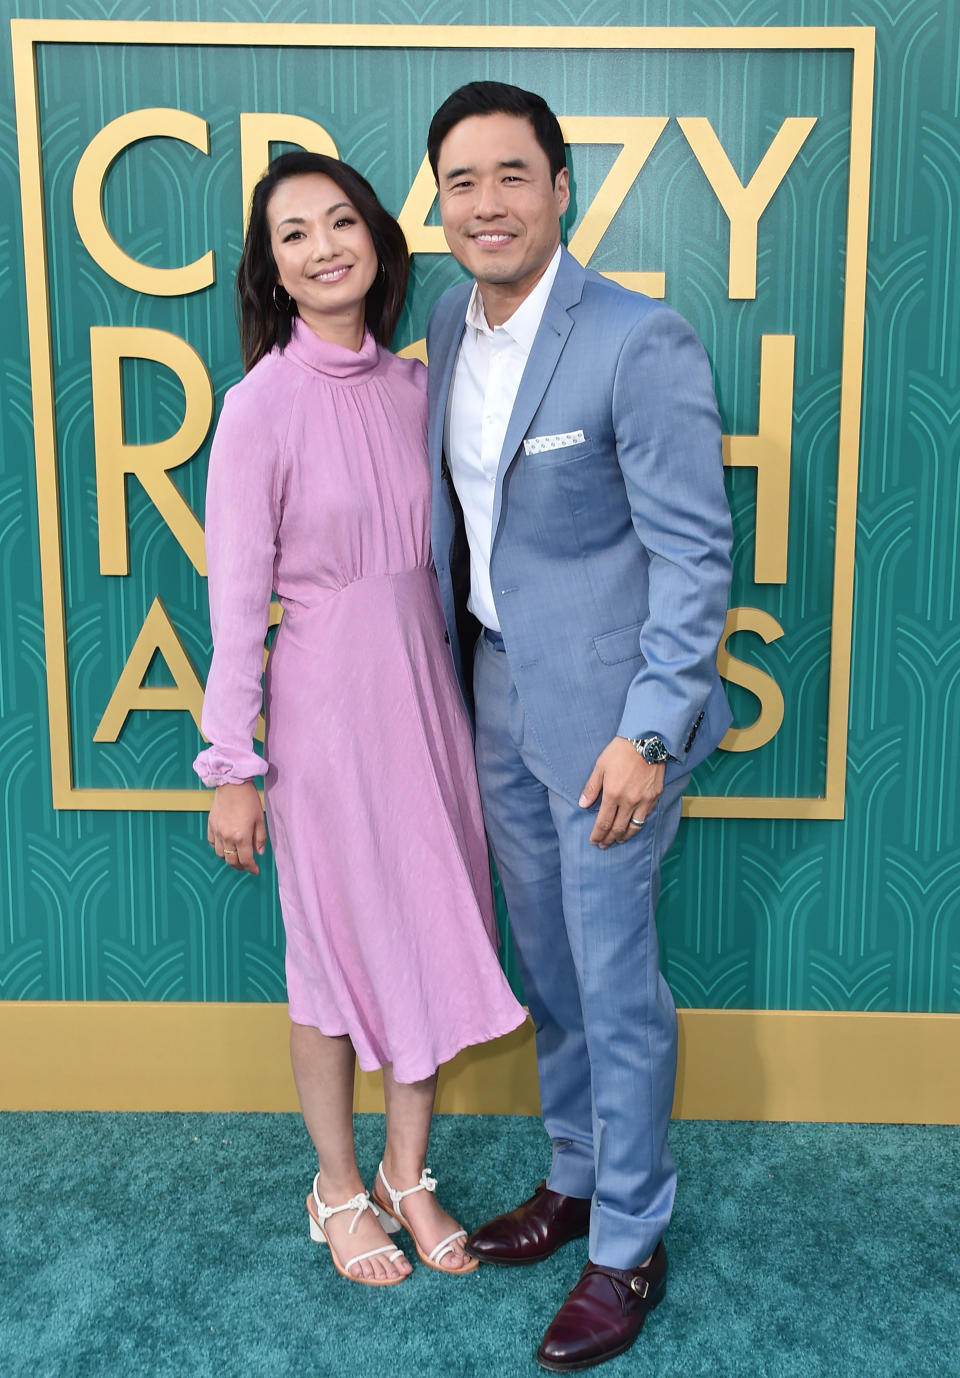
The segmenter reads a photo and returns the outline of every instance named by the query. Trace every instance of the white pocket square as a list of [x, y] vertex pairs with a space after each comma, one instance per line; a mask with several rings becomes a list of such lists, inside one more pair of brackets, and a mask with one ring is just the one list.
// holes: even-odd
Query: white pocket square
[[573, 446], [585, 442], [585, 437], [582, 430], [561, 434], [527, 438], [523, 442], [525, 454], [530, 455]]

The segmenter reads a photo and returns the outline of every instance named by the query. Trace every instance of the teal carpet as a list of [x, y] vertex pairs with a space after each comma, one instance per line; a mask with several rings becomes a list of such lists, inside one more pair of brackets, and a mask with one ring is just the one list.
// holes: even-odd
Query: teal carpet
[[[303, 1202], [312, 1174], [310, 1145], [297, 1116], [8, 1114], [0, 1116], [0, 1376], [7, 1378], [137, 1375], [355, 1378], [448, 1375], [536, 1375], [533, 1354], [541, 1333], [586, 1260], [585, 1240], [532, 1269], [487, 1269], [453, 1280], [418, 1266], [410, 1282], [389, 1290], [364, 1289], [336, 1277], [326, 1253], [309, 1243]], [[675, 1124], [671, 1140], [681, 1173], [677, 1209], [668, 1238], [671, 1271], [667, 1301], [651, 1318], [633, 1351], [597, 1370], [606, 1377], [711, 1378], [879, 1378], [960, 1375], [960, 1130], [954, 1128], [686, 1123]], [[470, 1226], [515, 1203], [543, 1176], [548, 1156], [539, 1122], [525, 1117], [438, 1117], [430, 1159], [446, 1202]], [[382, 1145], [382, 1117], [358, 1117], [358, 1155], [369, 1182]]]

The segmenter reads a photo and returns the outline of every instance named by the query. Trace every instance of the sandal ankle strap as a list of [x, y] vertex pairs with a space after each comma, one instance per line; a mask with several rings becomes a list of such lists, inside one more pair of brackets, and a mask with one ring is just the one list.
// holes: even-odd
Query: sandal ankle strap
[[429, 1168], [425, 1167], [418, 1182], [410, 1188], [399, 1190], [393, 1188], [385, 1177], [382, 1160], [378, 1168], [378, 1175], [381, 1179], [391, 1201], [394, 1210], [402, 1219], [401, 1202], [410, 1195], [423, 1190], [435, 1193], [438, 1185]]
[[379, 1213], [370, 1198], [369, 1192], [365, 1190], [357, 1194], [341, 1205], [329, 1206], [321, 1199], [318, 1190], [319, 1174], [314, 1178], [313, 1191], [313, 1196], [317, 1212], [317, 1222], [322, 1226], [333, 1215], [350, 1210], [356, 1211], [348, 1229], [348, 1233], [353, 1233], [363, 1213], [368, 1209], [373, 1211], [375, 1215]]

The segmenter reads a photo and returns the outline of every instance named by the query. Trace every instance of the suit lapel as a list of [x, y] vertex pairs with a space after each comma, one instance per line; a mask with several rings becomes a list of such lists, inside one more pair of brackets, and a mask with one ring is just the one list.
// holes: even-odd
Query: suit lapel
[[441, 476], [444, 425], [448, 395], [457, 354], [465, 326], [466, 307], [471, 288], [470, 284], [465, 284], [461, 290], [453, 294], [442, 319], [437, 325], [434, 352], [429, 360], [428, 375], [429, 415], [429, 450], [434, 483], [439, 483]]
[[585, 274], [580, 264], [563, 248], [555, 281], [548, 298], [542, 319], [526, 364], [506, 432], [498, 466], [493, 515], [493, 530], [495, 539], [500, 520], [503, 480], [517, 454], [526, 432], [551, 380], [561, 353], [574, 323], [568, 309], [580, 301]]

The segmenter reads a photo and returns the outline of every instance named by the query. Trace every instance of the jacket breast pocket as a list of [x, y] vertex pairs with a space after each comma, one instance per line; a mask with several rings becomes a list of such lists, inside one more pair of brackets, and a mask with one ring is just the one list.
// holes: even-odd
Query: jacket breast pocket
[[521, 448], [521, 460], [524, 465], [534, 469], [554, 468], [586, 458], [593, 452], [594, 446], [592, 441], [588, 439], [577, 443], [544, 449], [533, 453], [524, 453]]
[[615, 665], [635, 659], [641, 659], [640, 636], [644, 623], [640, 623], [593, 637], [594, 646], [600, 660], [607, 665]]

